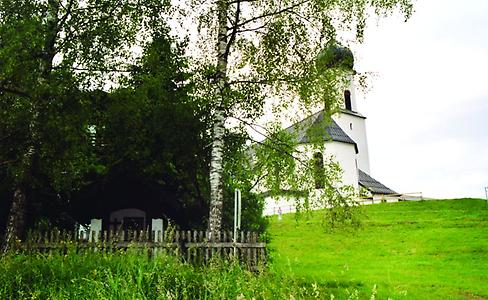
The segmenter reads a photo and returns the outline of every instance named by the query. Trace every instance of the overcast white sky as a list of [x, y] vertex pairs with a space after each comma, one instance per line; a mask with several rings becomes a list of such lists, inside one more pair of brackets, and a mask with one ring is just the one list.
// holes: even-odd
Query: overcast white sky
[[398, 192], [423, 192], [423, 196], [440, 198], [449, 197], [485, 197], [484, 188], [488, 183], [488, 74], [488, 0], [421, 0], [416, 3], [415, 12], [407, 24], [398, 16], [372, 21], [366, 33], [365, 43], [353, 47], [356, 59], [356, 69], [360, 72], [374, 72], [378, 74], [371, 86], [372, 90], [358, 101], [359, 111], [367, 117], [368, 138], [372, 176]]

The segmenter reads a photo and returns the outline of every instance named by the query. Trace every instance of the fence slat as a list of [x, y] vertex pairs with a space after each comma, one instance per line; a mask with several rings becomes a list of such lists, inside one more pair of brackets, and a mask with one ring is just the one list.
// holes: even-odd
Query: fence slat
[[266, 244], [258, 241], [258, 233], [239, 231], [235, 237], [232, 231], [223, 231], [210, 237], [210, 232], [193, 230], [182, 231], [174, 230], [165, 233], [161, 231], [151, 231], [147, 228], [143, 230], [117, 230], [113, 229], [100, 231], [87, 231], [85, 235], [78, 231], [60, 231], [55, 229], [46, 231], [30, 231], [27, 238], [21, 246], [26, 251], [50, 252], [55, 251], [69, 251], [73, 249], [77, 251], [100, 251], [109, 252], [130, 247], [135, 247], [151, 257], [156, 257], [157, 253], [165, 252], [179, 255], [182, 259], [191, 264], [208, 264], [213, 258], [228, 259], [235, 259], [246, 265], [251, 269], [256, 269], [259, 264], [266, 265]]

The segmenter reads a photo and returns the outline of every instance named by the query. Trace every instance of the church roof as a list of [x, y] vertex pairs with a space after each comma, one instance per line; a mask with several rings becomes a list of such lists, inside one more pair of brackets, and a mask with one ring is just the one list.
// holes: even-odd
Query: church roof
[[342, 68], [348, 70], [353, 70], [354, 66], [354, 55], [350, 49], [341, 45], [334, 40], [330, 40], [327, 44], [325, 48], [318, 54], [317, 59], [317, 66], [319, 69]]
[[392, 190], [373, 178], [368, 174], [362, 170], [358, 169], [359, 173], [359, 184], [374, 194], [397, 194], [396, 192]]
[[367, 118], [358, 112], [353, 111], [345, 109], [341, 109], [341, 113], [344, 114], [352, 115], [363, 119], [365, 119]]
[[320, 138], [324, 141], [334, 141], [352, 144], [355, 146], [356, 154], [358, 151], [357, 144], [345, 133], [332, 118], [329, 123], [326, 119], [324, 122], [325, 112], [322, 110], [296, 123], [285, 129], [285, 131], [296, 136], [298, 143], [306, 143], [310, 142], [309, 131], [315, 131], [320, 134], [319, 138]]

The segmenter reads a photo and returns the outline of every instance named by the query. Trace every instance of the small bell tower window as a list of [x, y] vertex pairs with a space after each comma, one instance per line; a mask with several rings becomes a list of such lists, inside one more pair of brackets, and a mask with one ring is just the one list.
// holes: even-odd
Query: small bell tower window
[[349, 90], [345, 90], [344, 93], [345, 109], [348, 110], [352, 110], [351, 96], [351, 92]]

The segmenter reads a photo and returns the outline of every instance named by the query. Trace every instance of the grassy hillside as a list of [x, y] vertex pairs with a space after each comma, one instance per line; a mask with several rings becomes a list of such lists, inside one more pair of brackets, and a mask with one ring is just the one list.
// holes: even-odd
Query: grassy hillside
[[273, 220], [270, 229], [272, 240], [270, 244], [272, 259], [268, 269], [260, 273], [251, 273], [234, 264], [216, 262], [207, 267], [193, 267], [174, 257], [162, 255], [153, 260], [133, 249], [126, 253], [122, 251], [113, 253], [96, 252], [79, 253], [75, 252], [29, 255], [14, 252], [0, 258], [0, 299], [309, 299], [313, 298], [333, 299], [488, 299], [488, 204], [483, 200], [465, 200], [410, 202], [375, 205], [364, 207], [366, 218], [363, 228], [356, 232], [346, 232], [326, 233], [321, 224], [321, 212], [315, 212], [308, 221], [303, 218], [297, 226], [293, 215], [285, 215], [283, 221]]
[[274, 261], [273, 266], [275, 272], [284, 272], [307, 281], [329, 286], [335, 295], [342, 298], [357, 290], [361, 298], [369, 297], [377, 284], [377, 298], [410, 299], [488, 299], [488, 204], [484, 200], [460, 199], [458, 200], [409, 202], [374, 205], [363, 207], [367, 216], [363, 228], [356, 232], [325, 233], [324, 228], [321, 224], [321, 212], [315, 212], [308, 220], [303, 217], [297, 225], [293, 214], [285, 215], [281, 222], [274, 218], [270, 225], [271, 247]]

